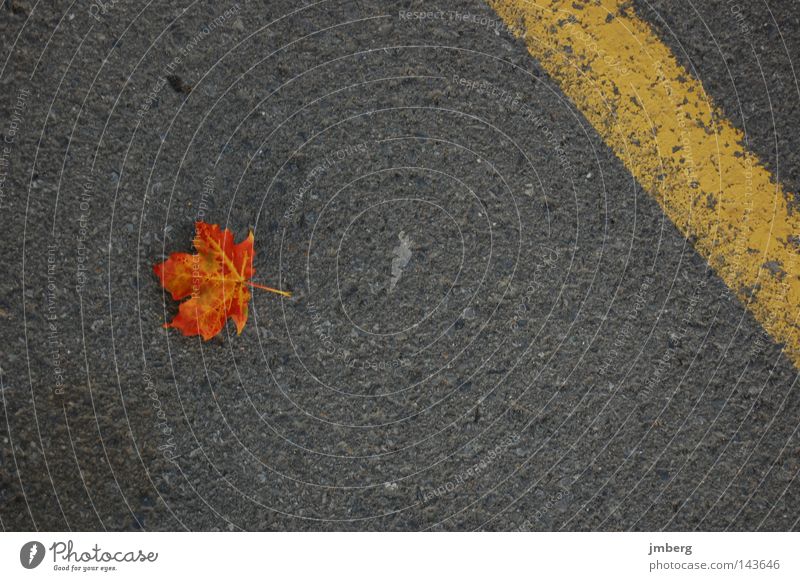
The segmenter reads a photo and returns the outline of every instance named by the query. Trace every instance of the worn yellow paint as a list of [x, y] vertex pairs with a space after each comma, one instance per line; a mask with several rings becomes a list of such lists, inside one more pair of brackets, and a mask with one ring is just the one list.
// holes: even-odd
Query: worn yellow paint
[[797, 320], [800, 304], [800, 273], [797, 260], [800, 249], [800, 208], [790, 208], [782, 187], [771, 180], [771, 175], [743, 145], [745, 135], [722, 116], [699, 82], [679, 63], [646, 22], [637, 17], [629, 3], [618, 0], [566, 1], [488, 0], [511, 30], [524, 37], [528, 49], [580, 110], [643, 187], [655, 197], [665, 212], [771, 335], [785, 346], [785, 353], [800, 368], [800, 327]]

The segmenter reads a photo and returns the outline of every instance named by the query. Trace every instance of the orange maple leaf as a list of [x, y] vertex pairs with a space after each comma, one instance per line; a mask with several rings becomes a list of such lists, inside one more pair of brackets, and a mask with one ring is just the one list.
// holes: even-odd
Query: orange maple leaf
[[167, 260], [154, 266], [154, 272], [174, 300], [192, 297], [180, 304], [178, 313], [164, 328], [176, 328], [186, 336], [201, 335], [205, 341], [214, 338], [223, 328], [228, 317], [232, 318], [240, 335], [247, 321], [250, 296], [249, 287], [259, 288], [289, 297], [291, 293], [254, 283], [249, 280], [253, 277], [254, 238], [251, 231], [245, 241], [235, 244], [233, 235], [229, 229], [221, 230], [218, 225], [198, 221], [193, 244], [197, 254], [173, 252]]

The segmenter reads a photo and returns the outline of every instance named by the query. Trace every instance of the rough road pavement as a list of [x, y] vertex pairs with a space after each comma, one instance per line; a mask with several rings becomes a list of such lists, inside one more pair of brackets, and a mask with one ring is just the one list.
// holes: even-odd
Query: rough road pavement
[[[797, 530], [800, 507], [797, 369], [682, 236], [489, 6], [477, 1], [419, 2], [131, 2], [34, 4], [33, 0], [11, 0], [0, 7], [3, 158], [0, 305], [0, 525], [6, 530], [561, 530]], [[641, 14], [750, 139], [750, 147], [791, 191], [800, 192], [798, 84], [792, 66], [800, 55], [797, 3], [680, 2], [635, 2], [625, 8]], [[188, 251], [198, 218], [256, 236], [256, 281], [294, 290], [292, 300], [256, 293], [249, 322], [239, 337], [233, 327], [207, 343], [160, 328], [178, 309], [151, 272], [168, 252]]]

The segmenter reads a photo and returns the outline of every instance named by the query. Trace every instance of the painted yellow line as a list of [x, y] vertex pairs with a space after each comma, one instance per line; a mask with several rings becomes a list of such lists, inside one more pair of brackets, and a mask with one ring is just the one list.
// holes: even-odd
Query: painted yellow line
[[669, 217], [777, 342], [785, 344], [785, 352], [800, 369], [800, 327], [797, 322], [800, 303], [800, 271], [797, 264], [800, 247], [800, 208], [790, 209], [784, 190], [771, 179], [771, 175], [743, 145], [744, 137], [710, 100], [699, 81], [693, 78], [659, 39], [647, 23], [636, 16], [629, 2], [617, 0], [567, 1], [488, 0], [510, 29], [524, 38], [529, 51], [579, 109], [644, 188], [654, 196]]

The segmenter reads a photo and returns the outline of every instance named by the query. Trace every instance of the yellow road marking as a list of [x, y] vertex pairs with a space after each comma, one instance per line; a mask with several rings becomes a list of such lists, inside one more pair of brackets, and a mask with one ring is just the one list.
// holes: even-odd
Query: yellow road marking
[[800, 327], [797, 320], [800, 304], [800, 273], [797, 262], [800, 245], [800, 208], [790, 209], [783, 188], [771, 180], [770, 173], [744, 148], [744, 134], [729, 122], [707, 96], [700, 82], [692, 77], [644, 21], [635, 16], [629, 3], [618, 0], [596, 0], [589, 3], [555, 0], [487, 0], [513, 32], [524, 37], [528, 49], [583, 114], [642, 186], [657, 199], [663, 210], [740, 299], [775, 340], [785, 344], [785, 352], [800, 369]]

